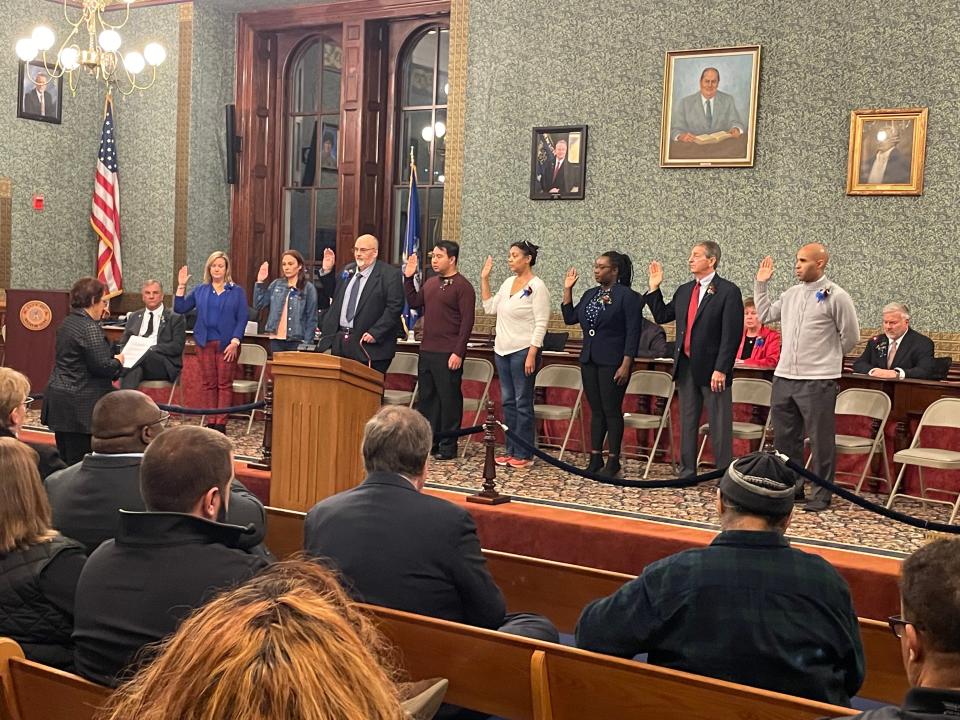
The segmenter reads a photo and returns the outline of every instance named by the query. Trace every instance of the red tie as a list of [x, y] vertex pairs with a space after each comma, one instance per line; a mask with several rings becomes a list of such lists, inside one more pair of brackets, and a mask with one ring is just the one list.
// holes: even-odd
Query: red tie
[[698, 308], [700, 287], [699, 282], [695, 282], [691, 293], [690, 302], [688, 307], [686, 329], [683, 344], [683, 351], [689, 358], [691, 353], [691, 344], [692, 330], [697, 313]]

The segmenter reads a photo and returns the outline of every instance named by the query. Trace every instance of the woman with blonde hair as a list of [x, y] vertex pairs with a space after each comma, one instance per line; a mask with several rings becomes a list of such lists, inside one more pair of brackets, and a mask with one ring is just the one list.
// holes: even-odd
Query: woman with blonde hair
[[[186, 287], [190, 277], [187, 265], [180, 268], [174, 302], [174, 312], [184, 314], [196, 308], [197, 318], [193, 332], [201, 374], [203, 397], [201, 402], [204, 407], [230, 407], [233, 400], [233, 383], [236, 373], [240, 344], [244, 334], [248, 316], [247, 298], [243, 289], [232, 281], [229, 257], [221, 251], [215, 251], [208, 258], [204, 267], [203, 282], [186, 294]], [[208, 416], [208, 426], [226, 435], [227, 415]]]
[[75, 591], [78, 579], [86, 559], [82, 545], [59, 534], [51, 528], [51, 510], [38, 472], [36, 452], [14, 438], [0, 437], [0, 496], [3, 500], [0, 504], [0, 634], [18, 641], [28, 659], [67, 670], [73, 670], [73, 648], [71, 640]]
[[[19, 439], [21, 430], [26, 420], [28, 408], [33, 401], [30, 396], [30, 386], [29, 379], [21, 373], [8, 367], [0, 367], [0, 437], [9, 437]], [[46, 443], [22, 441], [38, 453], [38, 467], [42, 480], [54, 472], [67, 467], [55, 447]]]
[[176, 633], [162, 644], [154, 660], [117, 691], [102, 720], [166, 720], [170, 718], [253, 720], [401, 720], [406, 716], [389, 670], [385, 640], [350, 600], [330, 571], [313, 562], [295, 561], [276, 564], [237, 589], [222, 594], [185, 621]]

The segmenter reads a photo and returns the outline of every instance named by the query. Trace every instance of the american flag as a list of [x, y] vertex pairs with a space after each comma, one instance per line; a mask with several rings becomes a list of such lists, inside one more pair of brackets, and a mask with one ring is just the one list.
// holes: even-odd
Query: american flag
[[118, 163], [113, 116], [112, 96], [108, 94], [106, 99], [105, 112], [101, 135], [101, 140], [95, 172], [95, 181], [90, 222], [99, 239], [97, 266], [97, 278], [106, 285], [109, 298], [123, 292], [122, 276]]

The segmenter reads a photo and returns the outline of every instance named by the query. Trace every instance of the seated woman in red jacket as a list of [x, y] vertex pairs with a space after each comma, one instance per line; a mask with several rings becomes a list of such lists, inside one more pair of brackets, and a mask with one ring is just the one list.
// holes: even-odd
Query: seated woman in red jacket
[[749, 297], [744, 300], [744, 335], [737, 356], [736, 364], [768, 368], [776, 368], [779, 359], [781, 347], [781, 336], [779, 332], [761, 325], [753, 298]]

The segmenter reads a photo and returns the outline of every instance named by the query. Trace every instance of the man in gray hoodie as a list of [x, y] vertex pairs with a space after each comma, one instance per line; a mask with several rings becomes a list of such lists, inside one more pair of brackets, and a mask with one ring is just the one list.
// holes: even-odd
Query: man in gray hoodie
[[[811, 468], [819, 477], [833, 482], [835, 472], [835, 406], [838, 379], [841, 375], [844, 355], [852, 350], [859, 340], [859, 323], [854, 305], [848, 293], [825, 276], [829, 255], [823, 244], [811, 243], [801, 247], [796, 256], [795, 273], [800, 283], [790, 288], [774, 301], [768, 296], [768, 283], [773, 274], [773, 259], [769, 256], [764, 258], [757, 273], [754, 292], [756, 307], [762, 323], [781, 321], [782, 342], [781, 353], [774, 375], [771, 409], [776, 449], [802, 466], [804, 437], [810, 437], [813, 454]], [[817, 512], [828, 509], [832, 493], [818, 486], [814, 489], [804, 511]], [[797, 501], [804, 502], [802, 479], [798, 479], [796, 494]]]

